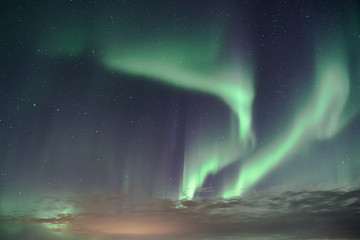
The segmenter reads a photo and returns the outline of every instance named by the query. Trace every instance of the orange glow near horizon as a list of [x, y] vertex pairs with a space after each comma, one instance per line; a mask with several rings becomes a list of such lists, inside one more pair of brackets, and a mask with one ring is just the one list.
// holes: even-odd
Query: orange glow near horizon
[[168, 219], [167, 221], [158, 219], [153, 219], [146, 217], [131, 217], [127, 218], [116, 216], [105, 216], [103, 217], [87, 217], [82, 219], [78, 219], [73, 222], [67, 232], [74, 234], [89, 234], [89, 233], [97, 235], [127, 235], [142, 236], [146, 235], [151, 236], [161, 235], [176, 234], [184, 233], [184, 231], [189, 230], [189, 226], [186, 226], [178, 220], [173, 221]]

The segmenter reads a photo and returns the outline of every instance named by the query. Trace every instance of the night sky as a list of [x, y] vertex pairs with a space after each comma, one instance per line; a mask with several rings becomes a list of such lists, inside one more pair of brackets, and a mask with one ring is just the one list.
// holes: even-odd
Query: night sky
[[201, 1], [129, 0], [109, 1], [6, 1], [1, 4], [0, 15], [0, 239], [88, 239], [92, 240], [139, 239], [175, 240], [292, 239], [360, 239], [360, 3], [355, 0], [314, 1], [309, 0], [247, 1], [243, 0]]

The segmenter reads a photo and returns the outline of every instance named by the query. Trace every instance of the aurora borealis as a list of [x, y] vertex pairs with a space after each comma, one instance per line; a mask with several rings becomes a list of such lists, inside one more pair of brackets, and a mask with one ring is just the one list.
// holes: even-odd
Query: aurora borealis
[[360, 239], [360, 147], [360, 4], [356, 1], [282, 1], [87, 1], [73, 0], [69, 1], [8, 1], [3, 4], [0, 18], [1, 32], [0, 143], [0, 239], [204, 239]]

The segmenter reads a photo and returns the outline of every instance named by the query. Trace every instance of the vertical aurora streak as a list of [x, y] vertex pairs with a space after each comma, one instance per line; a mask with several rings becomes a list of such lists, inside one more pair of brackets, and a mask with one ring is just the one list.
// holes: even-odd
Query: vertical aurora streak
[[349, 119], [345, 110], [349, 95], [350, 89], [350, 84], [346, 60], [346, 52], [337, 46], [335, 47], [327, 47], [318, 54], [316, 62], [315, 90], [311, 99], [297, 116], [292, 127], [285, 136], [278, 138], [276, 143], [257, 153], [241, 167], [237, 183], [233, 186], [227, 188], [223, 194], [224, 198], [239, 196], [250, 187], [254, 185], [290, 155], [297, 151], [306, 144], [315, 140], [320, 140], [329, 139], [335, 136], [344, 126]]

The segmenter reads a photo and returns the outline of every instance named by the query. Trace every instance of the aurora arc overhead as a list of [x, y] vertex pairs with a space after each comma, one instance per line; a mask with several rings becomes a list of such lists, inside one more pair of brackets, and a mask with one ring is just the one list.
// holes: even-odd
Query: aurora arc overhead
[[5, 4], [0, 18], [3, 31], [0, 46], [4, 63], [1, 67], [0, 112], [0, 239], [23, 239], [27, 237], [39, 239], [152, 239], [181, 240], [290, 238], [313, 239], [355, 239], [360, 237], [359, 157], [360, 131], [360, 5], [356, 0], [319, 2], [253, 1], [172, 1], [136, 1], [68, 2], [37, 1]]
[[[227, 103], [235, 114], [238, 120], [238, 125], [229, 131], [235, 131], [238, 127], [238, 134], [237, 139], [231, 139], [235, 142], [228, 142], [225, 147], [220, 147], [214, 146], [210, 147], [206, 146], [202, 149], [187, 149], [184, 164], [183, 184], [182, 189], [184, 196], [180, 195], [181, 198], [184, 197], [192, 198], [196, 190], [201, 187], [206, 178], [210, 174], [214, 174], [221, 169], [237, 159], [251, 143], [252, 139], [251, 120], [252, 122], [252, 105], [254, 96], [253, 89], [253, 81], [250, 74], [241, 68], [241, 65], [234, 63], [229, 63], [225, 66], [218, 66], [215, 62], [216, 59], [195, 59], [200, 63], [191, 62], [191, 57], [184, 56], [184, 52], [186, 53], [196, 51], [197, 49], [164, 49], [154, 49], [154, 46], [149, 46], [149, 49], [141, 48], [140, 52], [135, 52], [127, 50], [127, 54], [118, 53], [117, 57], [111, 57], [104, 62], [112, 69], [138, 76], [145, 77], [167, 83], [177, 87], [207, 93], [215, 96]], [[203, 74], [198, 65], [203, 65], [202, 62], [208, 63]], [[243, 150], [237, 151], [232, 151], [236, 147]], [[202, 154], [191, 153], [199, 150]], [[204, 49], [204, 51], [213, 51], [210, 49]], [[166, 54], [170, 52], [174, 54]]]

